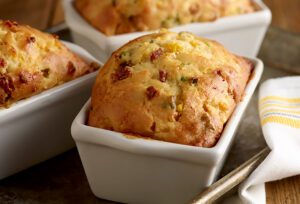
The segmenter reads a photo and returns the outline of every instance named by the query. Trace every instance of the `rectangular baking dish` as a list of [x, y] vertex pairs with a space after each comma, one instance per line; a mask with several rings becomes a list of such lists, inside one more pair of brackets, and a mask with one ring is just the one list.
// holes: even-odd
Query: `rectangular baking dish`
[[[20, 101], [14, 104], [9, 109], [0, 109], [0, 179], [4, 178], [57, 155], [75, 146], [70, 133], [70, 128], [72, 121], [84, 103], [90, 95], [90, 91], [95, 78], [98, 72], [94, 72], [45, 91], [35, 96]], [[65, 42], [67, 47], [76, 54], [80, 56], [88, 62], [96, 61], [100, 64], [96, 59], [80, 47], [70, 43]]]
[[88, 181], [93, 193], [98, 197], [124, 203], [147, 203], [151, 204], [156, 203], [168, 203], [177, 204], [186, 203], [199, 193], [204, 188], [210, 185], [216, 178], [224, 162], [243, 114], [261, 77], [263, 69], [263, 63], [258, 59], [251, 59], [255, 66], [252, 76], [246, 87], [243, 99], [236, 107], [231, 117], [227, 123], [217, 144], [211, 148], [206, 148], [184, 145], [140, 138], [131, 138], [120, 133], [103, 129], [91, 127], [86, 125], [87, 116], [90, 105], [90, 99], [84, 106], [75, 119], [72, 125], [71, 131], [80, 155]]
[[[200, 23], [193, 23], [175, 27], [169, 30], [177, 32], [184, 31], [188, 31], [200, 36], [209, 38], [217, 41], [221, 43], [232, 52], [236, 53], [243, 56], [254, 57], [257, 55], [267, 29], [271, 21], [271, 11], [259, 0], [253, 0], [260, 9], [253, 13], [235, 16], [223, 17], [214, 22]], [[150, 33], [148, 32], [138, 32], [111, 36], [107, 36], [97, 30], [84, 19], [81, 16], [76, 10], [73, 5], [73, 0], [64, 0], [63, 3], [66, 23], [70, 29], [74, 41], [78, 44], [86, 49], [98, 59], [105, 62], [113, 51], [129, 41], [138, 37]]]

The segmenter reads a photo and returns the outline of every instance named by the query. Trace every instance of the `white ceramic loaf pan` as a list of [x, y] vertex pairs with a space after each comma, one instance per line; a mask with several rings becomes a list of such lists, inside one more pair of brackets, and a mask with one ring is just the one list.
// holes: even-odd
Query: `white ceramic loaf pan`
[[92, 192], [98, 197], [124, 203], [152, 204], [165, 203], [179, 204], [186, 203], [199, 193], [205, 187], [209, 186], [216, 178], [221, 169], [234, 137], [235, 132], [244, 112], [259, 81], [263, 70], [263, 65], [261, 61], [257, 59], [252, 59], [255, 67], [253, 74], [245, 90], [245, 94], [243, 99], [237, 106], [231, 117], [227, 123], [219, 141], [213, 148], [206, 148], [184, 145], [140, 138], [131, 138], [120, 133], [103, 129], [91, 127], [86, 125], [87, 117], [90, 105], [90, 101], [87, 102], [75, 119], [72, 125], [72, 135], [76, 143]]
[[[40, 94], [18, 102], [7, 109], [0, 109], [0, 179], [4, 178], [57, 155], [75, 146], [70, 133], [70, 128], [72, 121], [84, 103], [90, 95], [90, 91], [95, 78], [98, 72], [94, 72], [74, 80], [45, 91]], [[95, 61], [101, 64], [88, 53], [80, 47], [70, 43], [65, 43], [69, 49], [89, 62]]]
[[[169, 30], [177, 32], [184, 31], [188, 31], [200, 36], [206, 37], [210, 39], [213, 39], [223, 44], [228, 49], [233, 52], [243, 56], [254, 57], [257, 55], [267, 29], [271, 21], [271, 11], [259, 0], [254, 0], [260, 9], [259, 11], [253, 13], [235, 16], [223, 17], [214, 22], [202, 23], [195, 23], [174, 27]], [[111, 36], [107, 36], [94, 28], [85, 20], [81, 16], [76, 10], [73, 5], [73, 0], [64, 0], [63, 4], [65, 13], [65, 20], [71, 31], [74, 41], [86, 49], [97, 58], [102, 61], [106, 61], [112, 52], [124, 44], [131, 40], [148, 33], [149, 32], [138, 32]]]

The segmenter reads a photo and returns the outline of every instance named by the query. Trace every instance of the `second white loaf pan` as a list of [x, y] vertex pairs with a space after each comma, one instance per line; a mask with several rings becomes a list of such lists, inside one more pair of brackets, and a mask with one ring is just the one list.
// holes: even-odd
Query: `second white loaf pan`
[[[74, 143], [70, 134], [70, 126], [76, 114], [90, 95], [92, 85], [98, 72], [94, 72], [58, 86], [26, 99], [17, 102], [7, 109], [0, 109], [0, 179], [4, 178], [48, 159], [74, 147]], [[70, 50], [84, 59], [88, 62], [99, 62], [80, 47], [70, 43], [65, 43]]]
[[[177, 32], [184, 31], [188, 31], [200, 36], [209, 38], [217, 41], [223, 44], [228, 49], [233, 52], [242, 56], [253, 57], [257, 55], [264, 37], [267, 29], [271, 21], [271, 11], [259, 0], [254, 0], [260, 9], [253, 13], [235, 16], [223, 17], [214, 22], [200, 23], [195, 23], [174, 27], [169, 30]], [[141, 36], [150, 33], [148, 32], [138, 32], [111, 36], [107, 36], [94, 28], [77, 12], [73, 5], [73, 0], [64, 0], [63, 5], [64, 5], [65, 17], [66, 22], [70, 29], [75, 42], [85, 48], [99, 60], [104, 61], [109, 57], [112, 52], [129, 41]]]

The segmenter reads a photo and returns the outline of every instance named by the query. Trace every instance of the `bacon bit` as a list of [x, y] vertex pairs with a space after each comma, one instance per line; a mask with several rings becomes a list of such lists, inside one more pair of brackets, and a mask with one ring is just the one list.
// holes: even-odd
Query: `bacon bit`
[[72, 75], [76, 72], [76, 68], [74, 64], [72, 63], [74, 62], [69, 61], [67, 65], [67, 70], [68, 68], [67, 73], [67, 74]]
[[33, 93], [35, 93], [38, 89], [38, 87], [36, 86], [32, 86], [31, 91]]
[[150, 127], [153, 132], [155, 132], [156, 128], [156, 122], [153, 122], [152, 126]]
[[2, 58], [0, 58], [0, 68], [4, 68], [6, 65], [6, 61]]
[[133, 22], [135, 20], [135, 16], [129, 16], [128, 19], [129, 21]]
[[30, 38], [29, 36], [26, 40], [27, 43], [32, 43], [36, 42], [36, 38], [32, 36]]
[[56, 34], [52, 34], [53, 37], [57, 39], [59, 39], [59, 36]]
[[130, 67], [132, 66], [132, 63], [130, 62], [124, 62], [119, 65], [121, 68]]
[[121, 80], [123, 80], [127, 78], [131, 75], [130, 69], [127, 67], [123, 68], [119, 68], [115, 74], [113, 76], [113, 81], [115, 82]]
[[255, 67], [255, 66], [252, 62], [248, 62], [250, 63], [250, 68], [251, 66], [250, 71], [250, 72], [254, 72], [253, 71]]
[[18, 26], [18, 23], [16, 21], [6, 20], [4, 23], [4, 25], [8, 27], [8, 28], [12, 28], [14, 26]]
[[16, 50], [14, 47], [10, 47], [9, 51], [8, 49], [9, 54], [13, 55], [11, 56], [16, 56], [17, 51]]
[[163, 50], [160, 48], [155, 51], [153, 51], [150, 57], [150, 59], [152, 62], [157, 59], [163, 54]]
[[121, 64], [120, 64], [118, 69], [116, 70], [116, 74], [115, 72], [112, 76], [113, 83], [114, 82], [126, 79], [127, 78], [130, 76], [131, 76], [130, 65], [129, 67], [130, 63], [125, 62]]
[[88, 69], [85, 71], [85, 74], [91, 73], [101, 68], [101, 65], [96, 62], [91, 62], [89, 65]]
[[115, 58], [116, 62], [119, 62], [121, 58], [121, 54], [117, 54], [113, 53], [112, 56]]
[[195, 15], [199, 10], [199, 5], [197, 4], [193, 4], [195, 5], [191, 5], [191, 8], [190, 6], [189, 10], [192, 15]]
[[179, 113], [177, 112], [174, 117], [175, 120], [178, 121], [179, 121], [180, 117], [181, 117], [181, 113]]
[[203, 110], [206, 112], [209, 112], [209, 109], [207, 105], [206, 104], [203, 106]]
[[198, 82], [198, 78], [194, 77], [192, 78], [191, 79], [191, 83], [193, 84], [197, 84]]
[[168, 73], [166, 71], [162, 70], [160, 70], [159, 73], [159, 80], [162, 82], [166, 82], [168, 75]]
[[99, 69], [100, 69], [101, 66], [99, 66], [101, 65], [96, 62], [92, 62], [91, 61], [90, 66], [91, 70], [90, 68], [91, 72], [98, 70]]
[[41, 70], [42, 73], [45, 78], [48, 78], [50, 73], [50, 69], [48, 68]]
[[241, 99], [241, 98], [238, 94], [237, 89], [238, 91], [238, 85], [236, 89], [233, 89], [232, 93], [233, 91], [232, 95], [233, 99], [235, 102], [239, 102]]
[[27, 83], [33, 80], [34, 78], [33, 74], [30, 73], [25, 71], [21, 71], [19, 74], [19, 78], [21, 83]]
[[4, 99], [7, 100], [11, 97], [11, 95], [14, 90], [14, 86], [12, 80], [12, 79], [7, 76], [0, 76], [0, 88], [2, 88], [7, 95], [8, 96]]
[[159, 96], [159, 92], [152, 86], [148, 87], [146, 90], [146, 94], [149, 100], [150, 100], [156, 96]]
[[217, 69], [219, 70], [216, 70], [215, 72], [217, 75], [222, 76], [222, 74], [221, 70]]
[[250, 72], [254, 72], [253, 71], [255, 67], [253, 63], [249, 60], [246, 58], [243, 59], [247, 62], [245, 63], [248, 64], [250, 68]]
[[220, 69], [216, 70], [215, 69], [215, 74], [219, 75], [222, 79], [222, 81], [226, 81], [226, 76], [224, 76], [224, 72], [223, 74], [222, 70], [218, 70]]

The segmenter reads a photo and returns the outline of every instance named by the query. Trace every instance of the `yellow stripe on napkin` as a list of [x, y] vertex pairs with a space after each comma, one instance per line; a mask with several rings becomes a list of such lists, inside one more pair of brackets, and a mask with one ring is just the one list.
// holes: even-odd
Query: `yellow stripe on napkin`
[[267, 117], [263, 119], [262, 118], [261, 124], [264, 125], [267, 123], [276, 123], [289, 126], [295, 128], [300, 128], [300, 120], [297, 120], [289, 118], [278, 116], [270, 116], [268, 117]]
[[261, 124], [264, 125], [267, 123], [276, 123], [289, 126], [295, 128], [300, 128], [300, 111], [297, 109], [300, 109], [300, 98], [289, 98], [274, 96], [263, 97], [259, 102], [260, 116], [261, 120]]
[[299, 105], [285, 104], [280, 104], [274, 103], [273, 100], [271, 104], [266, 103], [259, 106], [259, 107], [261, 110], [272, 107], [276, 108], [277, 107], [281, 108], [294, 109], [300, 109], [300, 103]]
[[292, 103], [300, 103], [300, 98], [288, 98], [276, 96], [269, 96], [265, 97], [259, 101], [262, 103], [269, 100], [274, 101], [272, 100], [278, 101], [282, 101]]

